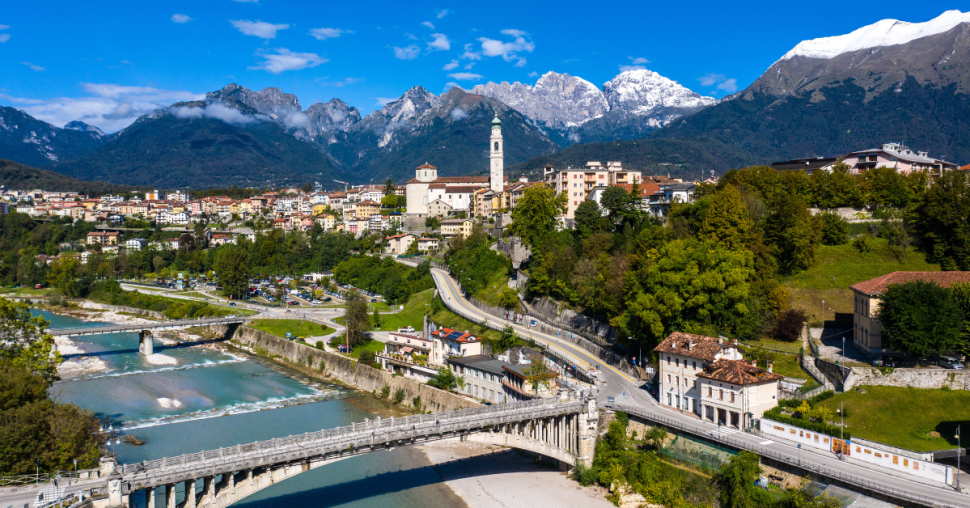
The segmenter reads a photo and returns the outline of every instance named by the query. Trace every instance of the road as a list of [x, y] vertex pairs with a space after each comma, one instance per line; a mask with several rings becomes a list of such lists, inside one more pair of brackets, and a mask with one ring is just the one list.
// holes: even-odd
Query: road
[[[799, 450], [794, 443], [776, 441], [760, 436], [735, 430], [718, 429], [716, 425], [661, 405], [646, 390], [641, 388], [642, 383], [603, 362], [593, 355], [578, 347], [551, 335], [539, 333], [524, 325], [511, 324], [521, 336], [529, 336], [567, 355], [583, 367], [595, 366], [600, 373], [599, 378], [606, 384], [593, 390], [599, 406], [605, 405], [611, 396], [617, 404], [631, 406], [648, 414], [672, 420], [690, 432], [711, 439], [724, 441], [730, 439], [751, 448], [765, 449], [791, 458], [793, 463], [797, 461], [850, 474], [872, 483], [906, 491], [942, 501], [942, 505], [959, 506], [970, 506], [970, 496], [957, 492], [952, 488], [914, 481], [897, 475], [870, 469], [851, 459], [840, 461], [837, 455], [807, 449]], [[440, 269], [432, 269], [432, 275], [441, 296], [449, 307], [455, 305], [465, 313], [478, 319], [494, 321], [498, 318], [479, 310], [465, 299], [450, 275]]]

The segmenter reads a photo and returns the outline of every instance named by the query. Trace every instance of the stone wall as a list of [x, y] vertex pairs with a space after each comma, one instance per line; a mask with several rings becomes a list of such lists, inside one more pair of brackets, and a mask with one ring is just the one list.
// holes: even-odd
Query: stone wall
[[970, 372], [965, 370], [897, 368], [887, 375], [875, 368], [865, 368], [853, 367], [851, 376], [846, 380], [845, 387], [846, 391], [856, 386], [872, 385], [877, 386], [887, 386], [938, 389], [946, 386], [952, 389], [963, 390], [970, 390]]
[[613, 338], [615, 333], [614, 329], [609, 325], [562, 307], [553, 301], [543, 298], [535, 298], [529, 306], [530, 313], [553, 323], [608, 339]]
[[389, 386], [393, 395], [399, 388], [405, 391], [404, 403], [410, 405], [416, 397], [420, 398], [425, 411], [439, 412], [480, 406], [455, 394], [434, 388], [400, 376], [395, 376], [385, 371], [376, 369], [340, 355], [323, 351], [257, 330], [241, 326], [234, 335], [233, 339], [239, 343], [254, 349], [260, 348], [271, 355], [276, 355], [289, 362], [320, 373], [349, 386], [366, 392], [379, 392], [385, 384]]

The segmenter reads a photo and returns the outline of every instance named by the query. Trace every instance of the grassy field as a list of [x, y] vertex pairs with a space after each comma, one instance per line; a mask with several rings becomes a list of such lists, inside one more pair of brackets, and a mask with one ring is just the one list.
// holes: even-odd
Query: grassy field
[[486, 287], [478, 291], [475, 295], [476, 298], [486, 304], [496, 307], [501, 307], [499, 298], [502, 288], [507, 287], [509, 279], [510, 278], [500, 273], [495, 273], [489, 279]]
[[0, 289], [0, 294], [9, 294], [29, 296], [45, 296], [53, 290], [51, 288], [47, 288], [37, 289], [21, 287], [22, 288], [4, 288]]
[[840, 401], [844, 401], [848, 415], [846, 423], [853, 436], [919, 452], [954, 448], [958, 445], [955, 436], [957, 424], [962, 424], [964, 428], [970, 428], [970, 392], [959, 390], [924, 389], [874, 386], [865, 386], [866, 394], [853, 390], [825, 401], [821, 405], [835, 412]]
[[422, 292], [418, 293], [412, 295], [405, 304], [404, 309], [394, 314], [381, 315], [382, 326], [378, 330], [385, 331], [396, 331], [400, 328], [410, 326], [414, 327], [416, 331], [423, 331], [423, 317], [430, 309], [434, 289], [429, 289]]
[[293, 338], [300, 336], [308, 337], [315, 336], [322, 336], [334, 333], [334, 329], [315, 323], [308, 321], [280, 319], [262, 319], [258, 320], [254, 320], [249, 326], [255, 329], [281, 337], [285, 338], [287, 331], [291, 333]]
[[385, 345], [383, 342], [376, 340], [370, 340], [364, 343], [359, 344], [353, 347], [353, 352], [349, 355], [353, 358], [359, 358], [361, 353], [365, 351], [376, 353], [384, 350]]
[[741, 348], [744, 353], [745, 358], [757, 361], [759, 367], [766, 368], [768, 363], [773, 364], [773, 372], [792, 378], [799, 379], [813, 380], [809, 374], [803, 370], [795, 355], [791, 354], [775, 353], [756, 348], [746, 347], [742, 344]]
[[875, 237], [872, 241], [873, 251], [864, 254], [859, 252], [850, 245], [834, 246], [820, 246], [816, 265], [801, 273], [788, 277], [784, 281], [792, 295], [792, 307], [805, 309], [811, 322], [820, 321], [822, 309], [822, 300], [825, 301], [825, 320], [832, 320], [835, 313], [851, 314], [853, 310], [853, 300], [852, 291], [848, 289], [850, 285], [896, 271], [939, 271], [939, 265], [926, 262], [924, 255], [911, 248], [907, 250], [905, 264], [890, 248], [886, 240]]

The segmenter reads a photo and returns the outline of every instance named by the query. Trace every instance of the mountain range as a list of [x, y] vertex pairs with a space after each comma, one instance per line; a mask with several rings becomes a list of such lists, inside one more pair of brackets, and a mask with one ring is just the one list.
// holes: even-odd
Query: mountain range
[[957, 162], [970, 160], [970, 14], [950, 11], [924, 24], [886, 19], [844, 35], [803, 41], [772, 64], [761, 77], [745, 89], [719, 101], [698, 94], [646, 68], [625, 71], [599, 87], [579, 77], [549, 71], [532, 84], [487, 83], [466, 91], [456, 86], [438, 96], [418, 86], [366, 116], [337, 98], [303, 109], [297, 97], [272, 87], [257, 92], [232, 83], [200, 100], [176, 103], [143, 116], [121, 132], [109, 135], [78, 121], [59, 129], [12, 108], [0, 108], [0, 156], [83, 179], [162, 187], [253, 186], [300, 184], [315, 180], [334, 188], [333, 180], [360, 182], [409, 179], [415, 167], [428, 161], [438, 167], [442, 176], [487, 173], [488, 120], [498, 112], [506, 141], [506, 165], [511, 175], [534, 174], [543, 165], [580, 165], [589, 160], [616, 160], [645, 172], [696, 177], [740, 166], [800, 157], [833, 156], [895, 140]]

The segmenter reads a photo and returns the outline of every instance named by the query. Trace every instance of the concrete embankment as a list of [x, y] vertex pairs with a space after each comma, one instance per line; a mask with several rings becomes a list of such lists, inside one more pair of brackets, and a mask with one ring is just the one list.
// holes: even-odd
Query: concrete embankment
[[[385, 385], [389, 387], [392, 396], [401, 388], [404, 392], [403, 404], [413, 406], [419, 396], [421, 407], [424, 411], [438, 412], [480, 406], [478, 404], [451, 393], [373, 368], [341, 355], [323, 351], [264, 332], [246, 327], [239, 327], [231, 337], [234, 342], [283, 361], [287, 366], [297, 368], [305, 374], [325, 380], [334, 380], [353, 388], [372, 393], [379, 393]], [[219, 333], [226, 333], [229, 329], [224, 325], [209, 327]]]

